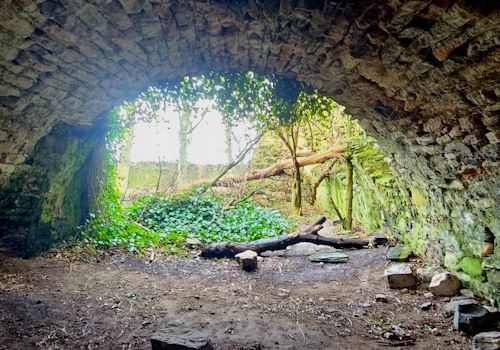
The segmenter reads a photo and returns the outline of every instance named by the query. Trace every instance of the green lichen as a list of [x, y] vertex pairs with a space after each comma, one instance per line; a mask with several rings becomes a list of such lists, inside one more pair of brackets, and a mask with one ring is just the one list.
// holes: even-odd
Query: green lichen
[[475, 277], [482, 276], [483, 272], [482, 265], [482, 260], [478, 258], [474, 257], [464, 257], [460, 262], [460, 267], [462, 271], [471, 276]]
[[444, 259], [444, 263], [445, 267], [449, 269], [454, 271], [458, 271], [460, 268], [460, 262], [463, 256], [463, 253], [459, 252], [455, 253], [449, 252], [445, 254]]

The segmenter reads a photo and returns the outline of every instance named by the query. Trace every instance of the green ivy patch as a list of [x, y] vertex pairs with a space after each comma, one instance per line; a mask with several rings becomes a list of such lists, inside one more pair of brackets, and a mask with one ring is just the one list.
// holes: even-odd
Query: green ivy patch
[[280, 215], [277, 211], [262, 207], [252, 202], [244, 202], [229, 210], [225, 210], [220, 200], [215, 197], [199, 195], [195, 192], [190, 192], [171, 197], [155, 195], [144, 197], [132, 205], [128, 211], [131, 218], [151, 230], [173, 234], [178, 234], [199, 239], [205, 243], [229, 241], [241, 242], [276, 236], [284, 233], [290, 227], [289, 222]]

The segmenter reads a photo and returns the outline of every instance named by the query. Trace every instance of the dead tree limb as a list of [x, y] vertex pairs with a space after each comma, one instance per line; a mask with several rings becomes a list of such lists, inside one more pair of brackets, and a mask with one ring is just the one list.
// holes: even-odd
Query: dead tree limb
[[369, 240], [357, 238], [329, 237], [319, 235], [318, 232], [323, 228], [322, 224], [327, 220], [324, 216], [314, 223], [293, 234], [285, 235], [273, 238], [262, 239], [246, 243], [238, 243], [228, 242], [211, 244], [201, 251], [201, 256], [207, 258], [232, 258], [237, 254], [249, 250], [254, 251], [259, 254], [265, 251], [274, 250], [280, 250], [284, 249], [288, 246], [302, 242], [307, 242], [322, 245], [331, 246], [337, 248], [356, 248], [360, 249], [368, 246]]
[[[274, 164], [266, 168], [253, 171], [249, 173], [238, 176], [225, 176], [220, 178], [216, 181], [212, 182], [212, 186], [223, 187], [227, 187], [239, 183], [266, 178], [283, 174], [285, 170], [294, 168], [294, 161], [291, 159], [287, 159]], [[297, 159], [298, 165], [302, 167], [310, 165], [324, 163], [331, 159], [341, 157], [344, 152], [344, 147], [336, 147], [322, 152], [318, 152], [312, 155], [300, 158]]]

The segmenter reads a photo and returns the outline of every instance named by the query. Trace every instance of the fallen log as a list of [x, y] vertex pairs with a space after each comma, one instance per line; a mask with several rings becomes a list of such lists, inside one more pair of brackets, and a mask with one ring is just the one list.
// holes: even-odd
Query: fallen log
[[[233, 186], [234, 184], [241, 183], [248, 181], [258, 180], [270, 177], [284, 174], [285, 170], [294, 168], [294, 164], [292, 159], [288, 159], [276, 163], [264, 169], [256, 170], [246, 174], [235, 176], [224, 176], [211, 183], [211, 186], [216, 187], [224, 187]], [[300, 168], [305, 166], [324, 163], [331, 159], [341, 157], [345, 151], [344, 147], [335, 147], [337, 148], [332, 148], [326, 151], [314, 153], [304, 157], [298, 158], [297, 161]]]
[[314, 223], [295, 233], [272, 238], [267, 238], [245, 243], [227, 242], [211, 244], [202, 250], [201, 256], [207, 258], [234, 258], [236, 254], [249, 250], [253, 251], [259, 254], [265, 251], [280, 250], [284, 249], [288, 246], [302, 242], [307, 242], [321, 245], [325, 245], [337, 248], [355, 248], [360, 249], [369, 245], [370, 241], [365, 239], [358, 238], [332, 237], [321, 236], [317, 233], [323, 228], [322, 224], [327, 220], [324, 216]]

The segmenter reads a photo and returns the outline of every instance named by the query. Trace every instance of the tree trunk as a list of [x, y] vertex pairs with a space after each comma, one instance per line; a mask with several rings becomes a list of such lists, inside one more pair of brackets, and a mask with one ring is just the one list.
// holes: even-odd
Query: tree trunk
[[352, 213], [353, 207], [352, 209], [353, 199], [353, 167], [352, 160], [350, 157], [346, 157], [346, 183], [347, 181], [346, 190], [346, 211], [345, 218], [343, 222], [343, 225], [346, 230], [352, 230]]
[[191, 127], [190, 112], [187, 106], [179, 112], [179, 131], [178, 135], [179, 139], [179, 152], [178, 167], [177, 182], [180, 186], [186, 178], [187, 173], [188, 169], [188, 157], [187, 157], [189, 141], [189, 131]]
[[230, 165], [233, 161], [232, 140], [232, 128], [230, 123], [228, 122], [224, 122], [225, 141], [225, 145], [226, 163]]
[[156, 193], [159, 192], [160, 188], [163, 171], [163, 163], [160, 156], [158, 163], [159, 172], [157, 182], [155, 191]]
[[293, 159], [294, 167], [293, 175], [292, 196], [292, 207], [294, 212], [298, 215], [302, 215], [302, 194], [301, 177], [300, 166], [296, 158]]
[[323, 217], [311, 225], [293, 234], [273, 238], [263, 239], [246, 243], [233, 243], [229, 242], [212, 244], [201, 251], [201, 256], [207, 258], [234, 258], [235, 255], [248, 250], [252, 250], [259, 254], [265, 251], [274, 250], [280, 250], [284, 249], [288, 246], [303, 242], [307, 242], [322, 245], [326, 245], [338, 248], [356, 248], [360, 249], [368, 246], [369, 240], [357, 238], [327, 237], [319, 235], [317, 232], [323, 228], [322, 224], [327, 220]]
[[328, 193], [328, 197], [333, 208], [338, 217], [338, 218], [342, 223], [342, 224], [344, 223], [344, 219], [340, 211], [333, 198], [331, 187], [332, 185], [330, 181], [328, 184], [327, 182]]
[[[258, 180], [270, 177], [284, 174], [284, 171], [295, 167], [293, 159], [288, 159], [274, 164], [266, 168], [249, 172], [249, 173], [237, 176], [225, 176], [219, 179], [212, 184], [213, 186], [224, 187], [228, 187], [234, 184], [241, 183], [247, 181]], [[319, 152], [309, 156], [301, 158], [297, 158], [298, 167], [303, 167], [308, 165], [319, 164], [323, 163], [331, 159], [339, 157], [344, 153], [344, 147], [336, 147], [323, 152]]]

